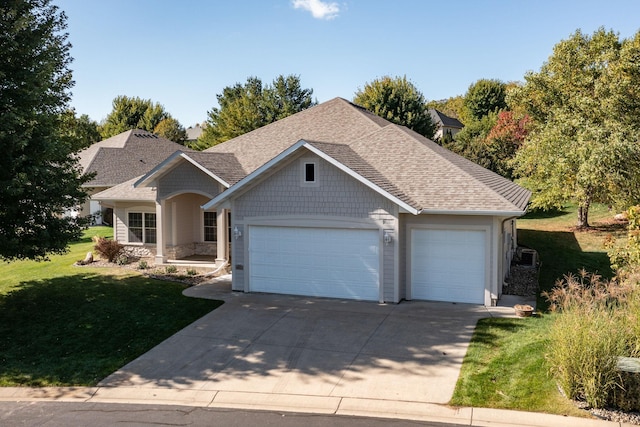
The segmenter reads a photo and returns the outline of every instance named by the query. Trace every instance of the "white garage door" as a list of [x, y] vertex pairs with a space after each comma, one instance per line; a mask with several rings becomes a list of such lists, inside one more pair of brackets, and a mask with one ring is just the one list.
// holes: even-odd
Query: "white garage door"
[[377, 230], [363, 230], [285, 227], [251, 226], [249, 232], [249, 287], [250, 291], [365, 300], [379, 300], [379, 234]]
[[485, 238], [485, 231], [454, 230], [436, 230], [415, 229], [411, 230], [411, 291], [413, 299], [484, 304], [485, 279]]

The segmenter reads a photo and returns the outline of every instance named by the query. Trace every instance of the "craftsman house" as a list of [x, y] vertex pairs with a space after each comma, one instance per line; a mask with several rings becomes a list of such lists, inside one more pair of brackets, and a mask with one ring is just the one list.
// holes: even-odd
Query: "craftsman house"
[[515, 219], [525, 213], [530, 195], [529, 191], [449, 151], [409, 129], [391, 123], [342, 98], [336, 98], [201, 152], [176, 151], [144, 174], [93, 195], [93, 200], [113, 209], [114, 235], [120, 242], [155, 257], [157, 264], [195, 255], [211, 257], [219, 264], [231, 262], [234, 291], [266, 292], [389, 302], [417, 299], [493, 305], [500, 296], [516, 243]]

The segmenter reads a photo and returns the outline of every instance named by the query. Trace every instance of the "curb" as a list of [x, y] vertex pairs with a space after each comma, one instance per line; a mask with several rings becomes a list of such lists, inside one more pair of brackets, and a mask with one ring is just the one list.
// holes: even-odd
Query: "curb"
[[548, 414], [497, 409], [463, 407], [457, 408], [431, 403], [323, 396], [313, 396], [284, 394], [194, 390], [161, 388], [111, 387], [48, 387], [44, 388], [0, 387], [0, 402], [5, 401], [19, 402], [26, 401], [83, 402], [129, 404], [156, 404], [289, 412], [398, 419], [492, 427], [575, 427], [635, 427], [631, 424], [592, 419]]

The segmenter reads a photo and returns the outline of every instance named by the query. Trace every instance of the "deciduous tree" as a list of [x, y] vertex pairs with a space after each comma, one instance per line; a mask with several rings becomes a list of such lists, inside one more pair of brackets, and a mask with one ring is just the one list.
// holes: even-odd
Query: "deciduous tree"
[[363, 89], [358, 89], [354, 98], [354, 103], [360, 105], [379, 116], [394, 123], [405, 126], [428, 138], [432, 138], [437, 129], [429, 114], [425, 97], [406, 77], [400, 77], [392, 78], [387, 75], [366, 84]]
[[507, 85], [499, 80], [493, 79], [481, 79], [469, 86], [467, 93], [464, 95], [464, 114], [463, 121], [465, 124], [473, 120], [479, 120], [491, 113], [497, 113], [507, 107], [506, 98], [506, 91]]
[[599, 28], [593, 35], [586, 35], [578, 31], [555, 46], [553, 53], [539, 71], [525, 75], [526, 84], [514, 93], [519, 105], [525, 105], [534, 122], [531, 132], [516, 156], [517, 166], [523, 184], [533, 190], [532, 206], [542, 208], [557, 207], [570, 200], [578, 204], [578, 227], [588, 227], [589, 206], [594, 202], [627, 205], [637, 202], [640, 197], [640, 123], [638, 90], [640, 83], [640, 32], [634, 38], [620, 41], [619, 35]]
[[589, 206], [594, 202], [613, 204], [634, 204], [640, 197], [640, 116], [636, 114], [638, 106], [638, 88], [640, 84], [640, 32], [632, 39], [621, 41], [616, 33], [600, 29], [589, 36], [578, 31], [554, 47], [553, 54], [537, 73], [527, 73], [525, 85], [514, 94], [528, 109], [535, 121], [531, 133], [516, 156], [519, 174], [523, 177], [521, 182], [534, 192], [532, 201], [533, 207], [548, 208], [557, 207], [570, 200], [578, 204], [578, 227], [588, 227]]
[[0, 259], [7, 261], [22, 259], [44, 260], [49, 254], [66, 252], [69, 242], [81, 236], [82, 222], [63, 215], [65, 209], [80, 205], [87, 196], [80, 186], [90, 177], [83, 177], [74, 154], [78, 149], [78, 144], [64, 134], [63, 116], [68, 108], [69, 91], [73, 83], [69, 64], [72, 60], [69, 53], [70, 47], [66, 32], [66, 16], [48, 0], [13, 0], [0, 3], [0, 149], [3, 153], [0, 157]]
[[143, 99], [138, 97], [118, 96], [112, 101], [113, 108], [100, 127], [100, 132], [103, 138], [108, 138], [131, 129], [142, 129], [153, 133], [162, 132], [162, 136], [175, 142], [183, 144], [186, 139], [186, 132], [183, 136], [181, 129], [184, 133], [184, 127], [175, 119], [169, 114], [161, 104], [152, 102], [150, 99]]
[[299, 76], [292, 75], [286, 76], [279, 75], [271, 85], [263, 86], [262, 80], [256, 77], [249, 77], [245, 84], [237, 83], [233, 86], [223, 88], [222, 94], [216, 95], [219, 107], [215, 107], [210, 111], [202, 134], [193, 148], [204, 149], [241, 135], [285, 117], [296, 113], [316, 104], [311, 98], [313, 89], [302, 89]]
[[86, 148], [92, 144], [101, 140], [102, 138], [98, 129], [98, 123], [90, 119], [88, 115], [84, 114], [78, 117], [77, 117], [74, 109], [67, 109], [61, 116], [61, 128], [62, 136], [69, 138], [69, 143], [71, 144], [79, 150]]
[[187, 139], [187, 134], [185, 129], [179, 122], [179, 121], [171, 117], [169, 117], [160, 121], [156, 126], [152, 132], [157, 135], [170, 140], [177, 143], [184, 145]]

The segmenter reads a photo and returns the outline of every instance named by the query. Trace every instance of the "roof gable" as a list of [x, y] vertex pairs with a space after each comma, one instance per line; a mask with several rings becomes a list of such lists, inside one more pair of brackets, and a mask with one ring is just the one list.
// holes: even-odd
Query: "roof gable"
[[465, 126], [457, 119], [450, 117], [439, 111], [435, 109], [428, 109], [433, 121], [441, 127], [447, 127], [461, 129]]
[[205, 150], [204, 152], [212, 152], [234, 154], [245, 174], [249, 174], [278, 155], [301, 139], [345, 143], [352, 141], [390, 124], [391, 123], [342, 98], [336, 98], [310, 108]]

